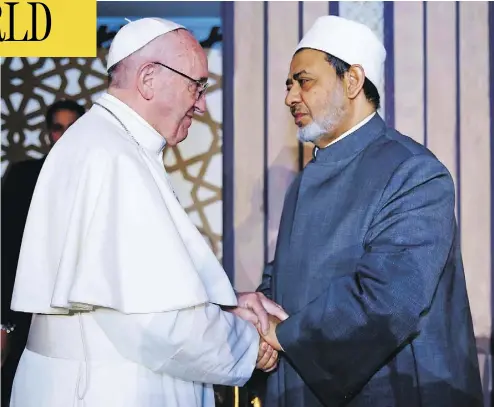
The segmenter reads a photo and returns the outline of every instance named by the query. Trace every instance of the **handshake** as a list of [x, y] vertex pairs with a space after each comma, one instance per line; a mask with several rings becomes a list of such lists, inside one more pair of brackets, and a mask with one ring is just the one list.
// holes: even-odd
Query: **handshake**
[[288, 318], [288, 314], [277, 304], [258, 292], [252, 292], [248, 293], [237, 293], [238, 306], [230, 311], [245, 320], [253, 323], [256, 327], [261, 338], [257, 360], [256, 364], [256, 368], [269, 373], [277, 367], [278, 359], [278, 352], [283, 350], [276, 336], [276, 328], [278, 324]]

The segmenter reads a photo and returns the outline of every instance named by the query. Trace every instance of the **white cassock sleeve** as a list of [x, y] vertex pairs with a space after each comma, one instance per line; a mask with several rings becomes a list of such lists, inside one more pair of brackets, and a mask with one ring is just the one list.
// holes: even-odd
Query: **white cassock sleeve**
[[223, 311], [218, 305], [210, 303], [181, 310], [150, 314], [125, 314], [112, 310], [100, 309], [93, 313], [95, 319], [117, 349], [125, 358], [145, 366], [156, 373], [162, 373], [188, 381], [235, 386], [243, 386], [251, 376], [255, 367], [259, 344], [259, 336], [255, 326], [228, 312]]

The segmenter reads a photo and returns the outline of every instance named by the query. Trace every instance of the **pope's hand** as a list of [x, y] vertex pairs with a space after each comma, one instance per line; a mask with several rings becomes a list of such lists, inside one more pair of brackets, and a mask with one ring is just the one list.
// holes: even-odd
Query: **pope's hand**
[[269, 322], [269, 328], [267, 334], [264, 334], [258, 325], [258, 330], [263, 340], [271, 346], [274, 350], [279, 351], [283, 350], [278, 340], [276, 333], [276, 329], [277, 325], [282, 321], [271, 314], [268, 318]]
[[269, 327], [269, 323], [268, 316], [271, 315], [282, 321], [288, 318], [288, 314], [284, 311], [282, 307], [266, 297], [264, 294], [257, 292], [248, 292], [244, 293], [237, 293], [238, 306], [229, 311], [243, 319], [251, 322], [256, 326], [260, 325], [262, 333], [268, 333]]
[[260, 343], [257, 361], [256, 368], [265, 372], [270, 372], [277, 367], [278, 357], [278, 352], [268, 345], [265, 341], [261, 340]]

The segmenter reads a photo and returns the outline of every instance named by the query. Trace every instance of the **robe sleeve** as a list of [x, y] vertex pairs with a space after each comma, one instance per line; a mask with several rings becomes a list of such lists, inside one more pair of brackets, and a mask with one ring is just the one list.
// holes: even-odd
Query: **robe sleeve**
[[277, 336], [289, 359], [304, 380], [327, 405], [338, 405], [360, 390], [376, 371], [407, 341], [420, 331], [421, 318], [428, 310], [452, 246], [456, 229], [454, 210], [455, 199], [454, 184], [447, 170], [439, 161], [429, 156], [414, 156], [402, 163], [395, 171], [384, 190], [378, 209], [366, 234], [364, 244], [365, 252], [358, 262], [354, 270], [332, 282], [322, 294], [283, 322], [277, 328]]
[[259, 344], [259, 338], [256, 328], [251, 324], [228, 312], [223, 312], [218, 305], [209, 303], [181, 310], [150, 314], [125, 314], [112, 310], [98, 309], [93, 315], [100, 326], [119, 351], [125, 358], [145, 366], [156, 373], [163, 373], [179, 379], [204, 383], [234, 386], [243, 386], [251, 376], [255, 367]]
[[275, 262], [269, 262], [265, 267], [263, 272], [261, 284], [259, 286], [256, 291], [259, 292], [263, 293], [267, 298], [272, 299], [271, 283], [272, 279], [273, 263]]

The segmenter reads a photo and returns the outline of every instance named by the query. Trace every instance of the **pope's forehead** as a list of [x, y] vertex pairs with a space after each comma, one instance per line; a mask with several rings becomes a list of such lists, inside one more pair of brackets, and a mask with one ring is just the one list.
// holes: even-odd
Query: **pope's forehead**
[[326, 59], [326, 54], [320, 51], [311, 49], [303, 49], [295, 54], [292, 58], [290, 66], [290, 76], [302, 70], [317, 69], [325, 67], [328, 63]]
[[206, 54], [203, 49], [196, 48], [195, 50], [188, 53], [188, 63], [193, 69], [197, 71], [197, 74], [205, 78], [208, 74], [208, 62]]
[[179, 69], [193, 69], [194, 72], [190, 72], [196, 76], [199, 75], [202, 77], [207, 76], [208, 65], [207, 56], [204, 50], [199, 43], [190, 33], [184, 31], [176, 33], [176, 34], [169, 37], [168, 42], [164, 42], [165, 53], [165, 57], [168, 63]]

